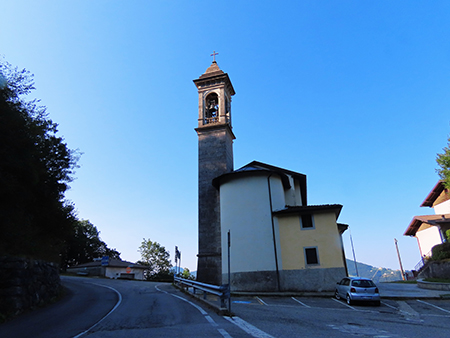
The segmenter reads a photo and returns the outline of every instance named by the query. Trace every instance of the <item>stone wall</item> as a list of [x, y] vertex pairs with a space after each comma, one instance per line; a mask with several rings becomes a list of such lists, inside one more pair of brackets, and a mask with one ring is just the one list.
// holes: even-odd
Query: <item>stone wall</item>
[[58, 268], [57, 264], [36, 260], [13, 257], [6, 257], [0, 257], [0, 314], [5, 316], [18, 314], [24, 311], [47, 303], [59, 295], [61, 289], [61, 285]]
[[429, 261], [428, 263], [419, 274], [417, 278], [435, 278], [450, 279], [450, 263], [449, 259], [444, 261]]

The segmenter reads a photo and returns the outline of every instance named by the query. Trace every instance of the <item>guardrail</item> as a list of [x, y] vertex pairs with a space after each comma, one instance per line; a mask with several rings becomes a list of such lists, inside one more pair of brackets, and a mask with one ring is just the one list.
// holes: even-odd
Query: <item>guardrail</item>
[[212, 294], [219, 297], [220, 305], [221, 309], [227, 308], [226, 304], [228, 300], [228, 310], [231, 311], [230, 306], [231, 302], [230, 301], [230, 289], [228, 284], [222, 285], [220, 286], [203, 283], [178, 277], [174, 277], [174, 283], [179, 285], [185, 289], [192, 288], [193, 294], [197, 294], [198, 290], [203, 292], [203, 298], [207, 301], [207, 295]]

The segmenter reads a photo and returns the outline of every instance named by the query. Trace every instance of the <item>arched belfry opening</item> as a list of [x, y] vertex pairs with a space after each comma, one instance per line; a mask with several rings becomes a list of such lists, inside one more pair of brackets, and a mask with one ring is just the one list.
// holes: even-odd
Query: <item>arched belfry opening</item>
[[214, 60], [210, 67], [194, 82], [198, 90], [198, 127], [195, 129], [198, 135], [198, 177], [199, 181], [198, 222], [199, 239], [198, 254], [197, 280], [206, 283], [220, 285], [222, 280], [222, 264], [220, 206], [220, 199], [218, 191], [212, 184], [212, 180], [219, 176], [233, 171], [233, 141], [235, 137], [232, 131], [231, 118], [231, 98], [235, 93], [228, 75], [221, 70]]
[[204, 103], [205, 109], [205, 117], [204, 124], [218, 123], [219, 121], [219, 98], [217, 94], [218, 93], [213, 92], [213, 93], [208, 94], [206, 98], [205, 99], [205, 105]]

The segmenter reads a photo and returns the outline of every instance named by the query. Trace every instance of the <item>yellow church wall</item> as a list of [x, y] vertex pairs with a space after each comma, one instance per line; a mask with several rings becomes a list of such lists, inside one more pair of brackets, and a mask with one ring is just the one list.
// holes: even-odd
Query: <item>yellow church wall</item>
[[[282, 270], [289, 270], [311, 268], [323, 268], [344, 267], [340, 237], [338, 231], [334, 213], [313, 214], [314, 222], [314, 228], [310, 229], [302, 229], [299, 216], [297, 215], [278, 217], [282, 263]], [[306, 265], [304, 254], [304, 247], [317, 247], [319, 263], [318, 265]]]

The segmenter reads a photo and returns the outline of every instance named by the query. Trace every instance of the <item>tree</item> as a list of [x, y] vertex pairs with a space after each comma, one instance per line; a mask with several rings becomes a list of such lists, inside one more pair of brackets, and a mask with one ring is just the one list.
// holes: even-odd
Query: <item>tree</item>
[[141, 253], [142, 260], [137, 263], [148, 266], [148, 270], [146, 272], [146, 279], [153, 279], [170, 275], [170, 270], [172, 267], [170, 260], [170, 255], [168, 251], [162, 246], [158, 242], [153, 242], [149, 239], [147, 240], [144, 238], [138, 251]]
[[120, 253], [114, 249], [108, 248], [107, 244], [100, 239], [100, 233], [94, 225], [88, 220], [78, 220], [74, 222], [73, 232], [67, 244], [67, 251], [63, 266], [64, 268], [93, 261], [93, 259], [105, 256], [116, 259], [120, 259]]
[[24, 97], [35, 89], [31, 73], [25, 70], [20, 71], [5, 62], [0, 62], [0, 254], [19, 255], [59, 262], [64, 246], [71, 234], [73, 223], [76, 219], [74, 215], [74, 207], [64, 199], [64, 194], [73, 178], [74, 172], [79, 155], [77, 151], [69, 149], [63, 139], [57, 135], [57, 124], [49, 119], [45, 107], [38, 105], [38, 100], [26, 101]]
[[450, 190], [450, 136], [448, 139], [448, 146], [443, 148], [443, 153], [441, 154], [437, 154], [436, 162], [437, 162], [440, 168], [436, 170], [438, 174], [443, 182], [445, 187]]
[[189, 269], [185, 267], [184, 269], [183, 267], [183, 272], [181, 273], [181, 277], [185, 279], [195, 280], [195, 277], [191, 274]]

